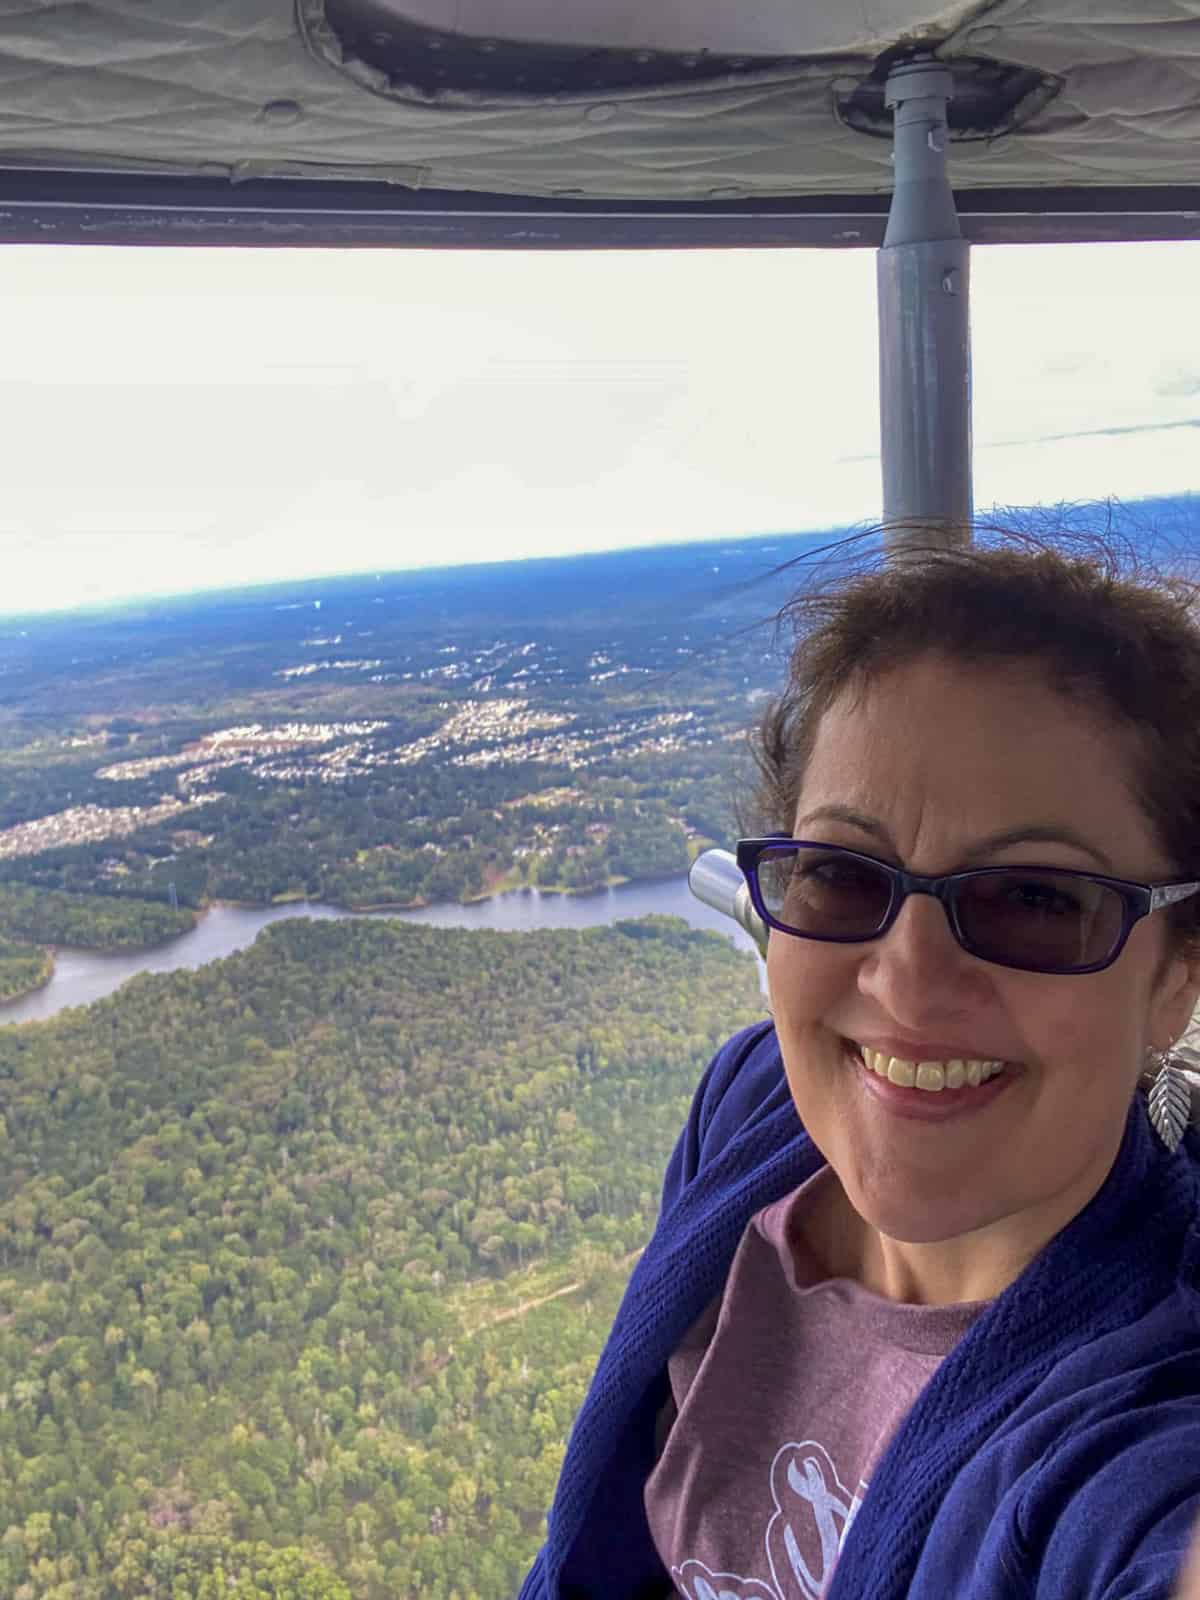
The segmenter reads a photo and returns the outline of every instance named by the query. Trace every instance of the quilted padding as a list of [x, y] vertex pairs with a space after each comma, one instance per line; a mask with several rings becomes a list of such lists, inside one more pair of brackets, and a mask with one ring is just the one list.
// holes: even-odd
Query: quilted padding
[[[871, 38], [871, 54], [831, 53], [826, 0], [797, 4], [796, 65], [684, 86], [528, 100], [404, 95], [363, 64], [344, 60], [317, 0], [24, 0], [0, 0], [0, 165], [249, 177], [357, 177], [417, 187], [601, 198], [697, 199], [883, 192], [890, 187], [887, 143], [844, 128], [835, 113], [835, 87], [865, 73], [890, 38]], [[1029, 122], [1000, 138], [953, 148], [952, 175], [959, 187], [1200, 183], [1200, 0], [998, 0], [969, 7], [972, 16], [939, 41], [943, 56], [989, 56], [1060, 76], [1063, 87]], [[964, 5], [911, 0], [912, 25], [964, 16]], [[814, 19], [806, 46], [805, 11]]]

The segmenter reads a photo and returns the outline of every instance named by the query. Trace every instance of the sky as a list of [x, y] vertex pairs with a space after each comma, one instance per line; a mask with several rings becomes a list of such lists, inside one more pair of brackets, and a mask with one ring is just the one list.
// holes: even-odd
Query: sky
[[[6, 448], [0, 515], [0, 613], [57, 609], [114, 599], [337, 573], [499, 560], [693, 539], [818, 530], [876, 519], [880, 509], [875, 267], [873, 251], [735, 251], [610, 253], [155, 249], [19, 246], [0, 251], [0, 423]], [[1170, 493], [1200, 489], [1200, 244], [974, 248], [971, 260], [976, 507]]]

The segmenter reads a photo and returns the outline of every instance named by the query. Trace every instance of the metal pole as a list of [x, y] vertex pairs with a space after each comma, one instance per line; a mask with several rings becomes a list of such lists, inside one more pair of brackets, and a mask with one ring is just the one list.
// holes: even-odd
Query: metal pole
[[969, 317], [969, 245], [962, 237], [946, 167], [947, 126], [946, 107], [954, 89], [951, 71], [930, 59], [894, 67], [887, 80], [887, 103], [894, 108], [894, 190], [884, 242], [877, 259], [880, 360], [881, 441], [885, 538], [890, 555], [921, 544], [955, 545], [969, 543], [972, 512]]

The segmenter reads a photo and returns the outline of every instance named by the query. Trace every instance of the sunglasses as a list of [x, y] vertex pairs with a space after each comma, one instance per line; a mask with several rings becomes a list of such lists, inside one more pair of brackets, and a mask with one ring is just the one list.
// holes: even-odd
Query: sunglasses
[[767, 927], [802, 938], [841, 943], [866, 942], [883, 936], [893, 924], [905, 899], [912, 894], [930, 894], [942, 903], [957, 943], [972, 956], [1006, 967], [1048, 974], [1080, 974], [1101, 971], [1117, 959], [1135, 923], [1145, 916], [1200, 892], [1200, 881], [1178, 881], [1154, 885], [1066, 869], [1019, 866], [971, 869], [938, 876], [909, 873], [865, 853], [831, 845], [779, 837], [740, 840], [735, 851], [755, 908]]

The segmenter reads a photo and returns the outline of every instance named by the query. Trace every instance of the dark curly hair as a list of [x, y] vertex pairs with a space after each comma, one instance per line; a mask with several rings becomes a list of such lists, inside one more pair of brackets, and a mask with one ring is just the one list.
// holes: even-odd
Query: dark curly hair
[[[1200, 874], [1200, 584], [1161, 572], [1113, 534], [1046, 536], [1009, 529], [976, 529], [976, 542], [955, 549], [910, 542], [901, 558], [885, 562], [877, 538], [863, 535], [834, 548], [840, 559], [835, 575], [808, 585], [784, 608], [779, 620], [796, 632], [786, 687], [767, 707], [751, 743], [760, 776], [753, 821], [760, 831], [789, 830], [820, 719], [837, 696], [860, 689], [883, 672], [931, 653], [963, 663], [1022, 663], [1042, 672], [1050, 687], [1090, 707], [1132, 734], [1136, 753], [1133, 790], [1180, 876]], [[1191, 900], [1169, 911], [1173, 947], [1200, 944], [1200, 914]]]

